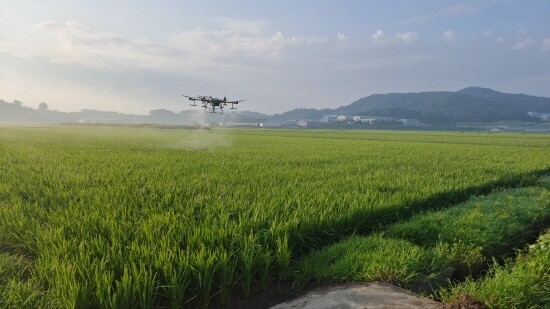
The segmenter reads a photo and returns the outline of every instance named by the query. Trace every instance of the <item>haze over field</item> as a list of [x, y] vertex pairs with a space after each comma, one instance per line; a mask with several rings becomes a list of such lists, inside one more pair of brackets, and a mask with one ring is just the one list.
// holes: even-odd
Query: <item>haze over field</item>
[[34, 108], [44, 100], [52, 110], [77, 111], [85, 108], [144, 114], [153, 109], [163, 108], [178, 111], [189, 107], [179, 94], [204, 94], [246, 100], [243, 109], [267, 113], [280, 113], [297, 107], [318, 108], [335, 108], [374, 93], [456, 90], [473, 85], [492, 88], [509, 93], [522, 93], [550, 97], [550, 21], [548, 17], [550, 1], [437, 1], [409, 2], [358, 1], [342, 3], [313, 1], [264, 3], [249, 1], [228, 2], [224, 1], [163, 3], [153, 2], [66, 1], [65, 2], [0, 1], [0, 98], [9, 101], [17, 99]]

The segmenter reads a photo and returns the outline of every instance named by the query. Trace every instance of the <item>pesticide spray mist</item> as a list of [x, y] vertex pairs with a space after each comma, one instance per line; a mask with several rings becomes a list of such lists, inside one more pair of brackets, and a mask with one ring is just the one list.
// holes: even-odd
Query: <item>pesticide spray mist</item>
[[186, 124], [198, 128], [196, 129], [190, 130], [189, 134], [184, 138], [181, 145], [183, 149], [195, 151], [205, 151], [220, 147], [229, 147], [232, 143], [232, 139], [229, 130], [219, 127], [214, 128], [208, 124], [214, 122], [211, 120], [217, 120], [217, 122], [221, 122], [223, 118], [221, 115], [213, 115], [202, 112], [198, 112], [190, 115], [190, 117], [186, 120]]

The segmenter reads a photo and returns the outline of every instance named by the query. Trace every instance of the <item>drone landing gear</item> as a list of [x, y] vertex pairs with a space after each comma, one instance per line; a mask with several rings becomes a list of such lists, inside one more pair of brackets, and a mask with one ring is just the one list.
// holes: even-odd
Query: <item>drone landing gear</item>
[[216, 107], [213, 107], [211, 111], [210, 112], [208, 107], [204, 107], [204, 112], [206, 113], [208, 112], [212, 113], [216, 113], [223, 114], [223, 108], [219, 108], [218, 107], [219, 111], [218, 113]]

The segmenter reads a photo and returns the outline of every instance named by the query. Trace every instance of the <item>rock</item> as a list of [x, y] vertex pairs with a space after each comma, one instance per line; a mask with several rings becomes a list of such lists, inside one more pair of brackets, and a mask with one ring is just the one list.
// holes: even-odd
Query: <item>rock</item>
[[371, 309], [384, 308], [423, 308], [428, 309], [433, 308], [442, 309], [447, 307], [442, 304], [390, 284], [374, 282], [366, 284], [349, 284], [323, 288], [312, 291], [305, 295], [294, 300], [279, 304], [270, 308], [275, 309], [306, 309], [339, 308], [344, 309], [367, 308]]

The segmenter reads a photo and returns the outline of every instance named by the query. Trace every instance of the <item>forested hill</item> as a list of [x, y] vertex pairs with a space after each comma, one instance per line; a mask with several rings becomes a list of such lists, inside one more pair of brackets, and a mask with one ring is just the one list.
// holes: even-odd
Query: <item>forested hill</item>
[[433, 92], [376, 94], [357, 100], [349, 105], [334, 109], [315, 110], [303, 109], [293, 110], [276, 116], [280, 118], [291, 118], [319, 119], [321, 115], [335, 114], [381, 116], [399, 118], [414, 118], [426, 123], [446, 124], [460, 122], [493, 122], [507, 120], [534, 121], [527, 112], [550, 113], [550, 98], [532, 96], [521, 94], [510, 94], [498, 92], [490, 89], [477, 87], [470, 87], [455, 92], [443, 91]]
[[10, 103], [0, 100], [0, 122], [47, 122], [54, 123], [78, 121], [117, 122], [138, 122], [175, 124], [201, 122], [215, 122], [230, 121], [236, 119], [264, 119], [280, 125], [287, 120], [296, 120], [300, 119], [319, 120], [325, 115], [375, 116], [384, 117], [417, 119], [426, 124], [450, 125], [460, 122], [494, 122], [511, 120], [524, 121], [542, 121], [539, 119], [530, 117], [527, 112], [550, 113], [550, 98], [531, 96], [523, 94], [510, 94], [498, 92], [490, 89], [477, 87], [470, 87], [455, 92], [445, 91], [432, 92], [376, 94], [358, 100], [348, 105], [333, 109], [296, 109], [271, 116], [254, 112], [241, 111], [222, 115], [205, 113], [200, 110], [183, 111], [178, 113], [163, 109], [151, 110], [148, 115], [135, 115], [93, 110], [86, 110], [68, 113], [49, 110], [46, 104], [42, 102], [38, 110], [23, 106], [22, 102], [16, 101]]

